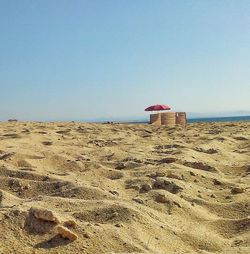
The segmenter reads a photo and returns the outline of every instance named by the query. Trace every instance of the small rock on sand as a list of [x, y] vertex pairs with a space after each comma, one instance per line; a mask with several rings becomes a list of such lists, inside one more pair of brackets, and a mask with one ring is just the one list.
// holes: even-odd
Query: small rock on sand
[[116, 167], [114, 168], [120, 170], [127, 168], [125, 167], [127, 166], [123, 163], [118, 163]]
[[65, 225], [63, 226], [75, 228], [76, 226], [76, 222], [73, 220], [68, 220], [63, 223]]
[[172, 172], [169, 172], [167, 175], [168, 178], [171, 178], [181, 180], [183, 179], [183, 176], [181, 174]]
[[244, 189], [240, 187], [235, 187], [231, 189], [231, 193], [234, 194], [239, 194], [244, 192]]
[[222, 182], [217, 179], [213, 179], [214, 186], [215, 185], [222, 185]]
[[31, 207], [30, 210], [30, 211], [36, 218], [41, 220], [53, 222], [57, 224], [59, 223], [59, 219], [57, 218], [53, 212], [46, 209], [43, 209]]
[[48, 145], [48, 146], [53, 144], [53, 142], [49, 141], [43, 141], [42, 144], [44, 145]]
[[58, 234], [62, 236], [62, 237], [70, 240], [71, 241], [75, 241], [78, 237], [77, 235], [70, 230], [63, 226], [58, 226], [57, 229]]
[[156, 172], [152, 173], [149, 175], [147, 175], [151, 178], [164, 177], [166, 174], [163, 172]]
[[158, 164], [164, 164], [164, 163], [168, 164], [173, 163], [177, 161], [177, 159], [173, 157], [168, 157], [170, 158], [164, 158], [158, 161]]
[[151, 190], [153, 188], [148, 184], [143, 184], [141, 187], [140, 192], [147, 192]]
[[175, 183], [167, 180], [164, 178], [157, 178], [153, 185], [153, 188], [156, 189], [163, 189], [168, 191], [174, 194], [175, 194], [183, 190], [183, 188]]
[[155, 199], [156, 202], [161, 203], [167, 203], [168, 201], [168, 200], [164, 194], [158, 194]]
[[143, 204], [145, 202], [139, 198], [133, 198], [132, 200], [140, 204]]

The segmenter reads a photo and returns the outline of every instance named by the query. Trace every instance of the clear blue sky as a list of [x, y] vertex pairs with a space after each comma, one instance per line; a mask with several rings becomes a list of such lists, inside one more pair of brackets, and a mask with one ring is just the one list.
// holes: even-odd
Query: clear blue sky
[[146, 106], [158, 103], [167, 103], [175, 110], [206, 113], [211, 112], [250, 110], [250, 0], [244, 0], [195, 0], [81, 0], [0, 0], [0, 119], [12, 118], [42, 120], [80, 119], [111, 116], [116, 117], [146, 115], [143, 111]]

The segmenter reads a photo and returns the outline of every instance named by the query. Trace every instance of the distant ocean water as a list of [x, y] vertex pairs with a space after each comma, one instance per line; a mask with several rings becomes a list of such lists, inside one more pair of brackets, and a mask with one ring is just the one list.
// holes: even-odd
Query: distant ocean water
[[[250, 116], [232, 116], [230, 117], [211, 117], [193, 118], [188, 118], [187, 121], [189, 123], [206, 122], [233, 122], [246, 121], [250, 121]], [[121, 121], [121, 123], [139, 123], [144, 124], [149, 122], [147, 121]]]
[[214, 117], [198, 118], [191, 118], [187, 120], [189, 122], [187, 123], [204, 122], [231, 122], [246, 121], [250, 121], [250, 116], [234, 116], [230, 117]]

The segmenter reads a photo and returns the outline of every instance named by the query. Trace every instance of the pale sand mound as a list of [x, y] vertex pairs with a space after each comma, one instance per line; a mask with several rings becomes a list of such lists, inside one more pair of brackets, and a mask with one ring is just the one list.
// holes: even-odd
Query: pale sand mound
[[145, 125], [55, 123], [23, 123], [10, 122], [0, 123], [0, 253], [163, 253], [250, 253], [250, 123], [209, 123], [189, 124], [186, 129], [161, 127]]

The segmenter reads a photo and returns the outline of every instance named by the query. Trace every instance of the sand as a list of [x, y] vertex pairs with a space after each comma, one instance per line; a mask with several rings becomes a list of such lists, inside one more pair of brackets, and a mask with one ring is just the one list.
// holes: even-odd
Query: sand
[[202, 123], [188, 124], [187, 128], [143, 125], [68, 123], [16, 122], [1, 122], [0, 127], [0, 253], [165, 253], [250, 253], [250, 123]]

